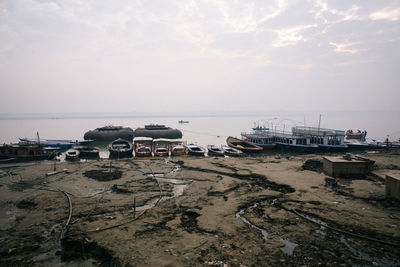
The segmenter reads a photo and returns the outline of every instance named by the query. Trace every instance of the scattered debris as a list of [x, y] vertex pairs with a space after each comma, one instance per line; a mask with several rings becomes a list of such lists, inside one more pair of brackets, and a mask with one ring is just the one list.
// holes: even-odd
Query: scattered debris
[[59, 171], [55, 171], [47, 173], [46, 172], [46, 176], [50, 176], [55, 175], [60, 173], [64, 173], [62, 172], [67, 173], [68, 171], [69, 170], [65, 168], [65, 169]]

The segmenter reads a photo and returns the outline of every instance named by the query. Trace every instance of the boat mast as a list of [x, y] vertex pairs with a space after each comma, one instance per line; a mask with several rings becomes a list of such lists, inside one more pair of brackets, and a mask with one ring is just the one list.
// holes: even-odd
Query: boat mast
[[320, 133], [320, 129], [321, 117], [321, 113], [319, 117], [318, 131], [318, 141], [319, 143]]
[[40, 140], [38, 130], [37, 132], [38, 146], [40, 146]]

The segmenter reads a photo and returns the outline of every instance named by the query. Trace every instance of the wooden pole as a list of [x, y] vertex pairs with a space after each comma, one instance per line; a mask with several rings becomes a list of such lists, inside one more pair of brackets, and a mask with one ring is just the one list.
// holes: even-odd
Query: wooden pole
[[136, 197], [134, 197], [134, 218], [136, 218]]

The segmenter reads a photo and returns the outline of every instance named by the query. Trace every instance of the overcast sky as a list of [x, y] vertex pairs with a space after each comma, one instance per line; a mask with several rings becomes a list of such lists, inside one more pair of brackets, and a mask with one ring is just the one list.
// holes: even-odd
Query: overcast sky
[[388, 109], [399, 111], [400, 93], [400, 48], [400, 0], [331, 0], [279, 0], [275, 1], [221, 0], [155, 0], [143, 1], [67, 0], [63, 1], [37, 0], [0, 0], [0, 85], [1, 99], [0, 112], [64, 112], [199, 111], [323, 110], [359, 110]]

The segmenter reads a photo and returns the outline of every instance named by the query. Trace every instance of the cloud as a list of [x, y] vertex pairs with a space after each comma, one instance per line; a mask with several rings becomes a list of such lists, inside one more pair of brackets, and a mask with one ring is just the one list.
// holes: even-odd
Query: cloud
[[303, 69], [310, 69], [315, 67], [315, 64], [314, 64], [308, 63], [310, 64], [283, 64], [279, 66], [286, 67], [294, 68]]
[[[398, 21], [400, 16], [396, 0], [362, 1], [311, 0], [303, 1], [275, 0], [165, 0], [161, 1], [129, 0], [119, 0], [117, 4], [108, 0], [0, 0], [0, 91], [9, 98], [5, 103], [13, 103], [24, 97], [28, 106], [3, 106], [2, 110], [24, 108], [28, 111], [36, 108], [26, 96], [48, 96], [48, 92], [66, 92], [71, 95], [82, 94], [82, 99], [89, 98], [98, 92], [106, 101], [117, 87], [128, 99], [166, 92], [162, 103], [173, 103], [172, 92], [176, 95], [193, 95], [195, 90], [204, 99], [247, 88], [249, 95], [260, 95], [261, 100], [266, 88], [279, 94], [279, 89], [294, 88], [314, 95], [334, 72], [344, 73], [340, 79], [331, 79], [331, 88], [341, 88], [350, 81], [355, 87], [362, 82], [364, 90], [375, 90], [371, 85], [379, 74], [392, 90], [396, 90], [399, 83], [397, 72], [399, 61], [396, 53], [399, 41], [397, 24], [386, 21]], [[359, 82], [357, 74], [364, 70], [363, 80]], [[154, 99], [154, 106], [161, 105], [161, 100]], [[52, 98], [48, 97], [41, 101], [50, 102]], [[253, 102], [250, 98], [243, 101]]]
[[343, 62], [337, 63], [333, 66], [342, 67], [344, 67], [358, 64], [362, 64], [373, 63], [377, 61], [374, 59], [365, 59], [367, 60], [350, 61]]
[[350, 43], [347, 41], [343, 43], [341, 43], [329, 42], [329, 44], [335, 47], [334, 50], [334, 52], [341, 53], [347, 53], [354, 54], [358, 52], [358, 50], [350, 47], [354, 46], [357, 43]]
[[374, 12], [370, 14], [369, 18], [373, 20], [383, 20], [394, 21], [398, 21], [400, 16], [400, 8], [398, 8], [394, 9], [390, 7], [387, 7], [375, 12]]
[[288, 6], [287, 0], [277, 0], [272, 4], [266, 1], [229, 1], [219, 0], [209, 2], [210, 5], [219, 10], [221, 17], [222, 30], [226, 32], [253, 32], [258, 31], [261, 24], [282, 14]]
[[332, 24], [339, 23], [345, 21], [356, 20], [360, 20], [363, 18], [358, 13], [360, 7], [356, 5], [352, 5], [349, 9], [338, 9], [330, 7], [325, 1], [321, 0], [316, 0], [314, 5], [310, 12], [310, 13], [314, 14], [315, 18], [323, 21], [324, 24]]
[[318, 25], [315, 24], [311, 25], [301, 25], [289, 28], [285, 28], [276, 30], [275, 31], [278, 35], [276, 40], [272, 43], [273, 47], [282, 47], [292, 45], [294, 45], [301, 41], [307, 41], [307, 38], [302, 35], [301, 32], [307, 29], [317, 27], [317, 26]]

